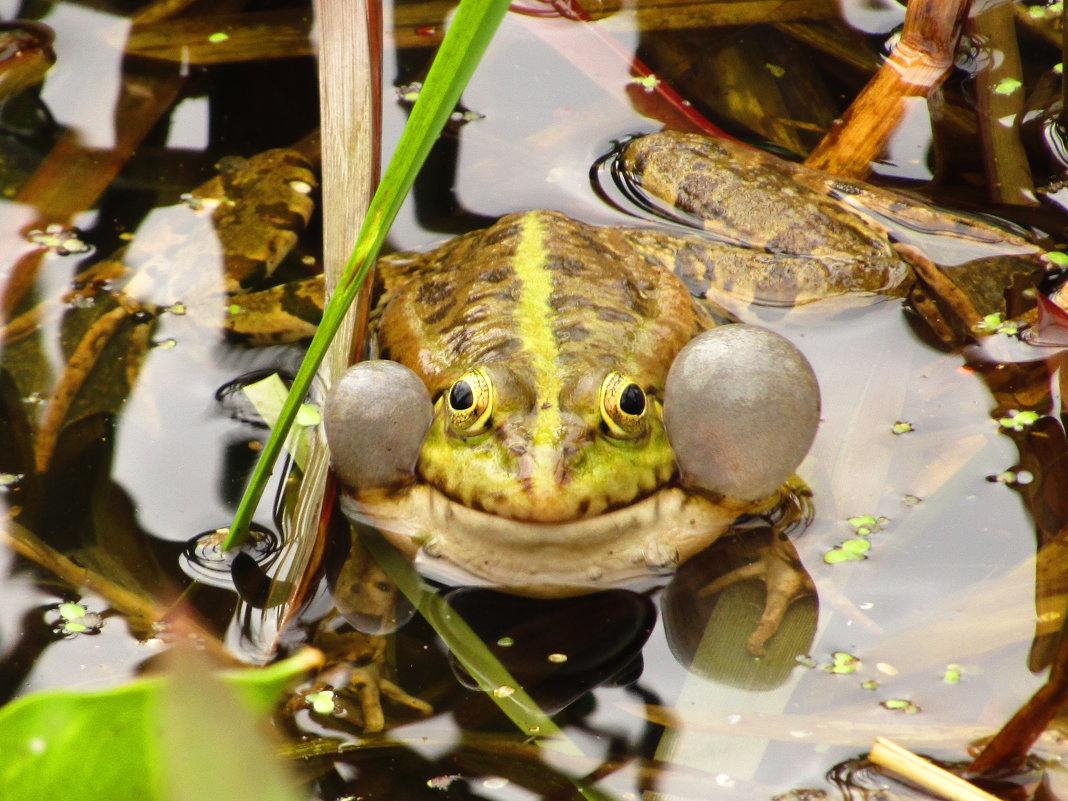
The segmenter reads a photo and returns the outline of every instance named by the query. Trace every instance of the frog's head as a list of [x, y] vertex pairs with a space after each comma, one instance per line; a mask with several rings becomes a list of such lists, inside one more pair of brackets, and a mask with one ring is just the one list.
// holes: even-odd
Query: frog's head
[[819, 417], [819, 392], [809, 363], [788, 341], [766, 329], [736, 325], [707, 330], [677, 353], [667, 376], [635, 376], [610, 368], [563, 376], [548, 392], [545, 383], [498, 361], [471, 367], [444, 383], [433, 400], [423, 381], [408, 368], [390, 361], [365, 362], [350, 369], [326, 401], [325, 422], [335, 467], [347, 491], [349, 516], [387, 526], [394, 542], [412, 554], [421, 546], [491, 580], [533, 594], [567, 594], [544, 591], [535, 582], [571, 587], [629, 579], [651, 569], [672, 567], [716, 539], [739, 514], [768, 510], [811, 444]]
[[664, 429], [658, 381], [633, 377], [615, 370], [588, 370], [546, 383], [503, 362], [491, 362], [466, 371], [447, 384], [435, 402], [432, 421], [418, 461], [419, 477], [464, 506], [513, 520], [555, 524], [592, 517], [643, 498], [673, 479], [676, 461]]

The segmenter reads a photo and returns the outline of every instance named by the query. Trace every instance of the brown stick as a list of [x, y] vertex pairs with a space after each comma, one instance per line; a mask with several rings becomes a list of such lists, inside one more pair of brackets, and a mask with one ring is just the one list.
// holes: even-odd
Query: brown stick
[[883, 737], [878, 737], [875, 741], [869, 756], [871, 761], [900, 775], [930, 792], [950, 801], [997, 801], [996, 797], [984, 791], [967, 781]]
[[953, 56], [968, 0], [913, 0], [908, 6], [901, 40], [872, 80], [857, 97], [843, 116], [805, 161], [806, 165], [845, 177], [863, 178], [869, 173], [871, 163], [883, 153], [886, 144], [904, 116], [908, 98], [928, 98], [942, 83], [953, 64]]
[[1021, 205], [1036, 205], [1033, 182], [1024, 148], [1020, 139], [1018, 124], [1024, 110], [1024, 96], [1021, 61], [1016, 39], [1012, 3], [1002, 2], [988, 6], [969, 23], [969, 27], [985, 45], [989, 54], [985, 68], [979, 70], [975, 76], [978, 119], [991, 201]]
[[969, 766], [967, 773], [976, 775], [1010, 773], [1019, 770], [1026, 761], [1030, 747], [1045, 730], [1055, 715], [1068, 700], [1068, 637], [1062, 632], [1047, 682], [1019, 709], [975, 758]]

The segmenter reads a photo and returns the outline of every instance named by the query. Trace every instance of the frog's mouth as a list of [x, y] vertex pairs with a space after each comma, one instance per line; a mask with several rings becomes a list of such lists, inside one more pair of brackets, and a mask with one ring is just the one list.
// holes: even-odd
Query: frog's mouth
[[[755, 511], [752, 503], [717, 501], [669, 486], [631, 505], [595, 516], [562, 523], [542, 523], [513, 520], [463, 506], [427, 484], [418, 484], [397, 492], [377, 490], [343, 494], [341, 504], [349, 519], [374, 526], [411, 559], [427, 563], [431, 573], [447, 572], [433, 566], [442, 560], [459, 568], [477, 583], [483, 583], [508, 592], [535, 597], [560, 597], [592, 592], [667, 573], [722, 535], [741, 514]], [[770, 509], [778, 499], [777, 493], [766, 505]]]

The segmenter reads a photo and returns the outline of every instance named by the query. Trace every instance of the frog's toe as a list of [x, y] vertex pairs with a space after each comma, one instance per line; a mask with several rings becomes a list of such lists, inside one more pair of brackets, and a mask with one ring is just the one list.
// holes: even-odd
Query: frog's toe
[[767, 497], [786, 481], [807, 453], [816, 432], [820, 408], [819, 388], [811, 367], [801, 352], [786, 339], [766, 328], [737, 324], [718, 327], [698, 335], [678, 353], [669, 372], [665, 389], [664, 422], [685, 483], [726, 496], [752, 501]]
[[337, 383], [324, 404], [324, 425], [334, 467], [344, 485], [358, 489], [395, 486], [411, 479], [433, 412], [431, 400], [427, 389], [415, 373], [398, 363], [385, 360], [364, 361], [349, 368]]
[[380, 679], [378, 687], [380, 694], [394, 702], [406, 706], [425, 717], [433, 714], [433, 707], [428, 703], [408, 693], [399, 686], [387, 679]]

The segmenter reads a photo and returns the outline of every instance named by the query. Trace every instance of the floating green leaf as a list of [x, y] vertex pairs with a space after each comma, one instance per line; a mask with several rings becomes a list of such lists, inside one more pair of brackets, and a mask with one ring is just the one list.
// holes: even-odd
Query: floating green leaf
[[867, 539], [849, 539], [824, 554], [824, 561], [828, 564], [832, 564], [853, 561], [859, 561], [865, 559], [867, 553], [871, 548], [871, 543]]
[[1020, 325], [1017, 321], [1011, 320], [1004, 320], [999, 313], [993, 313], [984, 316], [982, 320], [974, 325], [975, 330], [982, 332], [995, 333], [1010, 335], [1018, 334]]
[[832, 663], [825, 668], [832, 673], [842, 675], [854, 673], [861, 667], [861, 662], [857, 657], [847, 652], [840, 651], [832, 653]]
[[1016, 78], [1007, 77], [1002, 79], [994, 86], [994, 93], [1001, 95], [1009, 95], [1016, 91], [1022, 86], [1022, 82]]
[[881, 702], [881, 706], [888, 710], [900, 712], [907, 714], [915, 714], [921, 711], [920, 707], [916, 705], [912, 702], [906, 699], [889, 699]]
[[866, 537], [881, 529], [889, 522], [890, 519], [882, 516], [876, 517], [869, 515], [862, 515], [848, 518], [846, 522], [852, 527], [858, 535]]
[[337, 710], [334, 691], [328, 690], [324, 690], [318, 692], [310, 693], [305, 696], [305, 699], [312, 710], [317, 714], [326, 716], [335, 714]]

